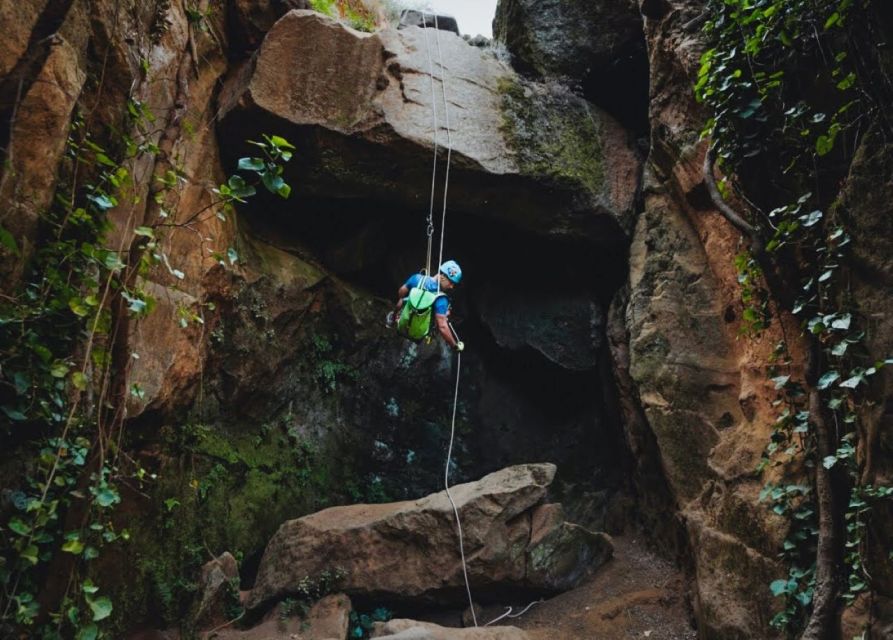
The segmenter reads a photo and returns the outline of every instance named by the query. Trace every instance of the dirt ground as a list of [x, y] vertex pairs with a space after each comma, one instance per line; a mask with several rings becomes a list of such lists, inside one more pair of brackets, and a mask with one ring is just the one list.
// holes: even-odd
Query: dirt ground
[[[690, 623], [689, 611], [685, 601], [683, 579], [674, 566], [647, 550], [642, 540], [631, 536], [614, 538], [615, 548], [614, 558], [588, 580], [575, 589], [536, 605], [519, 618], [501, 621], [497, 624], [510, 624], [526, 630], [533, 640], [622, 640], [647, 638], [651, 640], [696, 640], [697, 633]], [[486, 608], [482, 619], [490, 620], [505, 611], [497, 608]]]

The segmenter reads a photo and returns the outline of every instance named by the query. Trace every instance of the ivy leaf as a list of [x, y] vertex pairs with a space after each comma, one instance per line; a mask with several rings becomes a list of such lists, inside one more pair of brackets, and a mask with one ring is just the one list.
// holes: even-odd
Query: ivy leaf
[[20, 422], [27, 420], [27, 417], [21, 412], [15, 409], [6, 406], [2, 406], [2, 410], [11, 420]]
[[285, 183], [282, 177], [271, 172], [266, 172], [262, 174], [262, 181], [265, 187], [272, 193], [278, 193], [281, 188], [285, 185]]
[[846, 341], [842, 341], [835, 345], [831, 350], [832, 355], [840, 357], [845, 355], [849, 345]]
[[108, 196], [103, 194], [97, 195], [88, 195], [87, 198], [91, 201], [103, 212], [114, 207], [117, 203], [114, 198]]
[[785, 386], [790, 379], [791, 375], [783, 375], [785, 376], [780, 376], [772, 378], [771, 380], [774, 384], [776, 389], [780, 389]]
[[120, 502], [120, 495], [111, 487], [105, 487], [96, 492], [95, 501], [100, 507], [109, 507], [119, 502]]
[[27, 536], [31, 532], [31, 528], [27, 525], [18, 517], [13, 517], [10, 521], [7, 526], [12, 531], [19, 535], [23, 536]]
[[20, 552], [20, 557], [35, 565], [38, 563], [38, 555], [39, 551], [36, 545], [31, 544], [27, 548]]
[[98, 629], [97, 625], [91, 623], [91, 624], [81, 628], [76, 637], [76, 640], [96, 640], [98, 636]]
[[236, 263], [239, 259], [238, 254], [234, 248], [229, 247], [227, 251], [227, 257], [231, 265]]
[[254, 157], [243, 157], [238, 160], [238, 169], [259, 172], [263, 170], [265, 166], [262, 159]]
[[154, 238], [155, 236], [154, 231], [151, 227], [143, 226], [139, 226], [134, 229], [134, 235], [150, 238]]
[[839, 12], [835, 11], [829, 16], [824, 25], [824, 30], [827, 30], [836, 25], [841, 23], [841, 16]]
[[93, 621], [95, 622], [103, 620], [110, 616], [113, 609], [112, 601], [106, 596], [102, 596], [96, 599], [88, 599], [87, 601], [93, 613]]
[[817, 389], [822, 390], [826, 389], [835, 381], [840, 378], [839, 372], [835, 371], [830, 371], [821, 376], [817, 384]]
[[[243, 203], [245, 198], [252, 196], [256, 194], [256, 189], [251, 185], [247, 184], [241, 176], [237, 175], [234, 175], [229, 178], [227, 185], [229, 189], [229, 194], [235, 199]], [[224, 192], [222, 188], [220, 192]]]
[[83, 592], [89, 595], [91, 595], [97, 592], [99, 588], [89, 579], [84, 581], [81, 588]]
[[838, 458], [833, 455], [829, 455], [824, 458], [822, 464], [825, 469], [830, 469], [838, 462]]
[[831, 329], [848, 330], [851, 323], [851, 314], [846, 313], [833, 320], [831, 324]]
[[69, 369], [68, 365], [63, 362], [56, 362], [51, 366], [50, 371], [51, 376], [55, 378], [64, 378], [68, 373]]
[[95, 547], [89, 546], [85, 549], [83, 556], [85, 560], [91, 560], [96, 558], [100, 555], [98, 550]]
[[819, 210], [815, 210], [805, 216], [801, 216], [800, 218], [802, 221], [804, 227], [811, 227], [818, 223], [823, 217], [823, 212]]
[[770, 585], [770, 590], [775, 597], [776, 597], [789, 592], [789, 586], [788, 588], [789, 581], [784, 579], [780, 579], [773, 581]]
[[86, 317], [89, 313], [89, 309], [80, 298], [71, 298], [68, 303], [70, 310], [76, 315], [80, 317]]
[[828, 154], [833, 149], [834, 145], [834, 138], [826, 135], [820, 135], [816, 141], [816, 146], [815, 144], [816, 151], [819, 156], [823, 156]]
[[293, 145], [284, 138], [277, 135], [273, 135], [267, 138], [267, 139], [271, 144], [280, 149], [289, 149], [294, 150], [295, 146]]
[[80, 540], [74, 539], [66, 542], [62, 547], [62, 551], [65, 552], [75, 554], [80, 554], [84, 549], [84, 544]]
[[5, 247], [16, 256], [21, 255], [15, 239], [10, 232], [0, 225], [0, 246]]
[[853, 376], [840, 383], [839, 387], [846, 388], [855, 389], [858, 385], [864, 382], [864, 376], [860, 374], [860, 375]]
[[850, 88], [855, 83], [856, 79], [855, 73], [851, 72], [843, 79], [836, 86], [839, 90], [844, 91]]

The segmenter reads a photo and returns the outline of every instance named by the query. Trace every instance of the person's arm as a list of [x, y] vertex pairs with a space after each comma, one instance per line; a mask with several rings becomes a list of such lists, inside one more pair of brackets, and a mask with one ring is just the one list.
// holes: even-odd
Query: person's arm
[[436, 314], [435, 316], [437, 328], [439, 333], [451, 348], [456, 348], [457, 344], [456, 340], [449, 326], [447, 314]]

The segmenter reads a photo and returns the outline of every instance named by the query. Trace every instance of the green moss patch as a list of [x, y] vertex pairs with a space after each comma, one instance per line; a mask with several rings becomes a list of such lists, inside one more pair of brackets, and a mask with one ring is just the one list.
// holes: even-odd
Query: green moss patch
[[500, 80], [498, 90], [501, 96], [502, 123], [501, 130], [523, 173], [578, 183], [594, 195], [602, 194], [605, 183], [601, 126], [598, 117], [584, 100], [563, 91], [547, 89], [525, 84], [518, 80], [506, 77]]

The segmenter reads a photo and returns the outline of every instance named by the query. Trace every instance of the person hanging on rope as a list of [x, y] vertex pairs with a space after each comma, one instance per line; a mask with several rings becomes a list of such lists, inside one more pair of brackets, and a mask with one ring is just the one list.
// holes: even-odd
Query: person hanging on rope
[[437, 276], [431, 277], [421, 273], [412, 275], [398, 290], [396, 308], [387, 316], [387, 327], [393, 327], [395, 323], [399, 332], [412, 340], [420, 340], [427, 337], [431, 332], [432, 310], [435, 325], [439, 334], [450, 347], [459, 352], [464, 351], [464, 343], [458, 340], [448, 321], [450, 303], [447, 294], [461, 282], [462, 270], [454, 260], [447, 260], [441, 266]]

